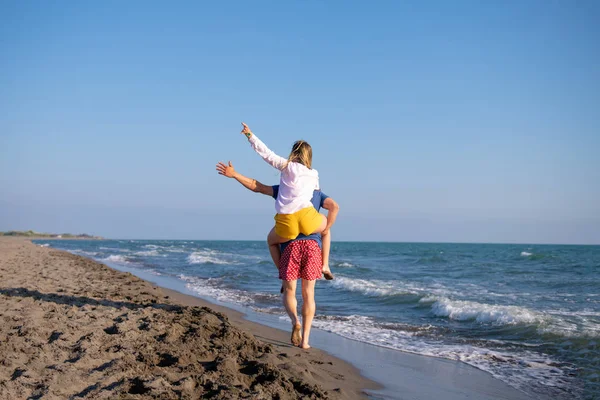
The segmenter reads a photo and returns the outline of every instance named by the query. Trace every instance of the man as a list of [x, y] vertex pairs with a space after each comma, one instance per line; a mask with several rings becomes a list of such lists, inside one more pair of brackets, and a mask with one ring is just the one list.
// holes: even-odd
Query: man
[[[314, 290], [316, 279], [321, 278], [321, 272], [329, 279], [334, 279], [328, 266], [328, 260], [322, 260], [321, 243], [321, 234], [313, 234], [308, 236], [300, 235], [295, 239], [281, 245], [282, 256], [278, 267], [279, 277], [282, 281], [283, 304], [292, 322], [292, 328], [291, 343], [304, 349], [310, 348], [309, 341], [310, 331], [315, 312]], [[215, 166], [219, 174], [236, 180], [249, 190], [272, 197], [277, 199], [279, 185], [267, 186], [253, 179], [245, 177], [236, 171], [230, 161], [227, 165], [220, 162]], [[320, 191], [314, 190], [312, 202], [317, 211], [322, 207], [328, 210], [329, 216], [334, 223], [339, 209], [338, 203]], [[302, 296], [303, 300], [302, 313], [302, 325], [300, 324], [297, 312], [296, 290], [297, 281], [302, 278]], [[326, 267], [321, 271], [322, 265]]]

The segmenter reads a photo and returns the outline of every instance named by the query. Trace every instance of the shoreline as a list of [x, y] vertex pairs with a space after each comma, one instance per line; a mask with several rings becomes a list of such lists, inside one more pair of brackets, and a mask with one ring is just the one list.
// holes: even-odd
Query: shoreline
[[[311, 336], [313, 347], [309, 353], [319, 353], [319, 357], [329, 358], [334, 368], [326, 372], [341, 375], [344, 384], [340, 386], [341, 392], [334, 392], [333, 398], [366, 398], [365, 390], [368, 396], [375, 398], [398, 398], [427, 399], [436, 397], [452, 399], [476, 398], [481, 399], [525, 399], [529, 397], [483, 371], [461, 362], [409, 353], [368, 344], [344, 338], [334, 334], [314, 329]], [[146, 276], [138, 271], [133, 272], [153, 286], [158, 285], [160, 291], [176, 303], [188, 306], [208, 307], [227, 316], [233, 325], [251, 334], [262, 342], [274, 346], [276, 354], [281, 350], [293, 350], [306, 353], [289, 345], [289, 332], [285, 331], [284, 323], [274, 323], [263, 315], [253, 316], [245, 310], [236, 310], [226, 305], [216, 304], [214, 300], [198, 297], [185, 289], [185, 284], [181, 281], [181, 287], [174, 288], [169, 284], [163, 286], [157, 276]], [[30, 238], [19, 238], [22, 242], [27, 242], [35, 248], [61, 252], [89, 261], [90, 259], [50, 248], [43, 248], [30, 242]], [[344, 386], [350, 381], [356, 384], [353, 389]], [[123, 273], [123, 269], [108, 266], [109, 269]]]
[[[313, 349], [318, 348], [335, 357], [351, 364], [362, 376], [376, 384], [377, 388], [365, 388], [369, 396], [375, 399], [395, 399], [428, 400], [434, 398], [442, 398], [450, 400], [469, 399], [475, 398], [479, 400], [525, 400], [533, 397], [510, 386], [487, 372], [460, 361], [411, 353], [350, 339], [312, 327], [311, 342]], [[113, 265], [113, 269], [129, 272], [191, 302], [200, 300], [221, 311], [234, 313], [247, 322], [253, 322], [262, 327], [266, 326], [279, 332], [289, 344], [289, 329], [288, 322], [282, 322], [271, 315], [255, 312], [247, 308], [200, 296], [196, 293], [187, 289], [185, 283], [154, 275], [145, 271], [121, 265]], [[548, 397], [538, 396], [537, 399], [545, 399]]]

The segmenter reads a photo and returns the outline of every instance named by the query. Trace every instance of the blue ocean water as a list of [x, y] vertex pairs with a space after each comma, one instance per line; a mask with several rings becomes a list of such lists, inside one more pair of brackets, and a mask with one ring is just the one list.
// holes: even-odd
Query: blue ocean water
[[[349, 338], [399, 350], [462, 361], [488, 372], [510, 385], [535, 397], [544, 395], [556, 398], [600, 398], [600, 246], [391, 243], [348, 243], [332, 244], [331, 264], [336, 280], [318, 282], [316, 288], [317, 312], [315, 327]], [[280, 304], [280, 283], [264, 242], [238, 241], [145, 241], [141, 240], [71, 241], [42, 241], [36, 242], [92, 258], [113, 266], [123, 265], [184, 281], [189, 289], [204, 297], [240, 305], [287, 319]]]

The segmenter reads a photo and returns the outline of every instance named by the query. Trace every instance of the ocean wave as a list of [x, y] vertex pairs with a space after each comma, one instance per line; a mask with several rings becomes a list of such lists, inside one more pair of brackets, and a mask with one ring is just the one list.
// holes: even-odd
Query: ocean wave
[[38, 246], [43, 247], [48, 247], [51, 245], [48, 243], [43, 243], [45, 244], [41, 244]]
[[152, 244], [148, 244], [141, 247], [151, 250], [149, 251], [164, 251], [174, 253], [184, 253], [190, 251], [182, 247], [186, 247], [184, 246], [178, 246], [174, 245], [166, 246]]
[[182, 248], [176, 247], [171, 247], [173, 246], [165, 248], [165, 251], [173, 253], [184, 253], [188, 251]]
[[350, 268], [355, 267], [358, 265], [349, 262], [343, 261], [339, 262], [334, 262], [332, 266], [338, 268]]
[[553, 258], [557, 257], [549, 254], [530, 252], [532, 251], [522, 251], [520, 254], [521, 257], [524, 257], [530, 260], [540, 260], [548, 258]]
[[237, 264], [236, 262], [219, 257], [219, 253], [215, 251], [209, 250], [211, 251], [197, 251], [190, 254], [187, 258], [189, 264]]
[[131, 252], [131, 250], [127, 249], [116, 248], [108, 247], [100, 247], [97, 249], [103, 250], [116, 251], [126, 253]]
[[369, 296], [391, 296], [408, 294], [412, 295], [419, 294], [415, 291], [404, 287], [399, 287], [392, 282], [380, 281], [375, 280], [371, 281], [362, 279], [355, 279], [339, 276], [335, 280], [331, 281], [331, 285], [336, 288], [360, 293]]
[[584, 309], [579, 311], [557, 310], [550, 310], [547, 312], [551, 314], [562, 315], [573, 316], [594, 317], [600, 317], [600, 311], [596, 311], [587, 309]]
[[74, 250], [71, 250], [72, 253], [84, 256], [93, 257], [97, 256], [101, 253], [95, 252], [85, 251], [83, 250], [78, 249]]
[[146, 251], [143, 251], [135, 252], [134, 255], [141, 256], [148, 256], [153, 257], [160, 256], [159, 252], [156, 250], [150, 250]]
[[246, 306], [250, 306], [255, 303], [254, 298], [248, 293], [241, 290], [219, 287], [218, 285], [222, 282], [222, 278], [211, 278], [205, 279], [197, 277], [180, 274], [179, 278], [186, 282], [186, 288], [202, 296], [213, 298], [219, 301], [242, 304]]
[[276, 306], [268, 307], [252, 307], [253, 310], [257, 312], [269, 314], [274, 315], [278, 315], [280, 319], [284, 320], [291, 321], [285, 312], [280, 305]]
[[473, 321], [484, 324], [488, 323], [502, 325], [527, 324], [534, 324], [543, 322], [546, 319], [539, 313], [522, 307], [514, 306], [491, 305], [468, 301], [452, 300], [443, 298], [435, 301], [431, 306], [431, 310], [434, 315], [440, 317], [446, 317], [452, 320], [461, 321]]
[[576, 311], [554, 310], [547, 311], [552, 317], [551, 323], [538, 327], [538, 332], [543, 335], [546, 334], [575, 339], [595, 339], [600, 338], [600, 312], [589, 310]]
[[250, 262], [253, 263], [258, 263], [264, 260], [262, 257], [250, 255], [233, 253], [224, 252], [207, 248], [202, 249], [197, 249], [189, 255], [187, 259], [189, 264], [222, 264], [237, 265]]
[[427, 295], [418, 300], [420, 304], [432, 304], [438, 301], [440, 298], [439, 296], [431, 295]]
[[331, 281], [329, 284], [338, 289], [345, 290], [373, 297], [412, 296], [410, 301], [425, 303], [434, 298], [431, 302], [443, 297], [459, 296], [463, 294], [467, 291], [470, 293], [482, 292], [484, 289], [472, 284], [460, 285], [455, 285], [456, 287], [450, 288], [440, 283], [420, 284], [408, 281], [392, 280], [370, 280], [345, 277], [338, 274], [335, 280]]
[[101, 260], [108, 262], [118, 263], [123, 264], [129, 264], [130, 262], [124, 256], [120, 255], [109, 255], [109, 256]]

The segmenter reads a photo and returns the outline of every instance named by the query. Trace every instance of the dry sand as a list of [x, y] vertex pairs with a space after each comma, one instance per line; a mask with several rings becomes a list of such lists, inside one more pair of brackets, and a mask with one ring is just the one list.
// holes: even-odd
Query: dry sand
[[0, 399], [156, 398], [273, 399], [319, 398], [340, 399], [364, 398], [363, 389], [376, 388], [374, 383], [364, 378], [349, 364], [316, 349], [306, 351], [290, 346], [287, 333], [243, 320], [238, 312], [209, 304], [201, 300], [159, 288], [130, 274], [116, 271], [94, 261], [65, 252], [36, 246], [24, 238], [0, 238]]

